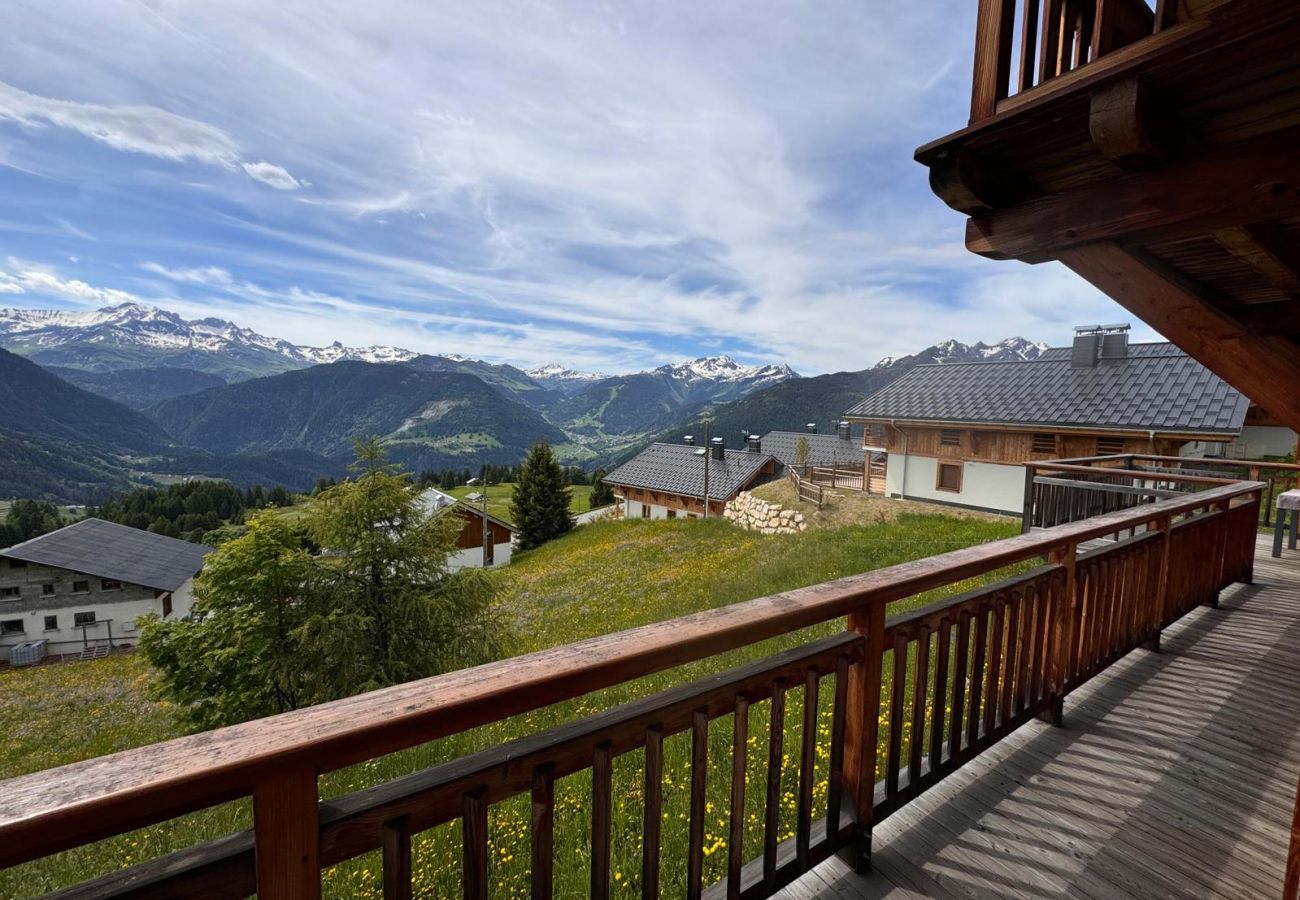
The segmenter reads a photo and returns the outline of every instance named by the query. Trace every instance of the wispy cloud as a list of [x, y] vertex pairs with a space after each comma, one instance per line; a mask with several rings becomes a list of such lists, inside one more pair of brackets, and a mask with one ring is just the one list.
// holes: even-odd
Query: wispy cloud
[[220, 285], [228, 285], [232, 283], [232, 277], [229, 271], [216, 266], [210, 266], [194, 268], [170, 268], [153, 261], [148, 261], [141, 264], [140, 268], [162, 276], [174, 282], [193, 284]]
[[282, 167], [268, 162], [257, 162], [255, 163], [245, 163], [241, 166], [245, 173], [254, 179], [280, 190], [296, 190], [303, 185]]

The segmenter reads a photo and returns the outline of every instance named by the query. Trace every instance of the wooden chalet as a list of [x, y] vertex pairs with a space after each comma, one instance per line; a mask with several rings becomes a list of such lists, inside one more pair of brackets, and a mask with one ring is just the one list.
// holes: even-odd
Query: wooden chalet
[[[1250, 465], [1216, 460], [1217, 474], [1189, 474], [1177, 458], [1126, 452], [1035, 464], [1022, 535], [974, 546], [940, 549], [928, 557], [213, 731], [28, 774], [0, 783], [0, 867], [64, 855], [43, 874], [72, 872], [80, 846], [148, 827], [152, 846], [172, 847], [169, 820], [233, 800], [251, 804], [250, 828], [164, 853], [114, 857], [64, 898], [186, 897], [318, 900], [324, 871], [363, 857], [385, 899], [413, 897], [431, 845], [454, 849], [458, 894], [484, 900], [515, 875], [535, 899], [563, 895], [712, 898], [1001, 897], [1300, 898], [1300, 549], [1270, 550], [1258, 534], [1265, 489]], [[1300, 431], [1300, 151], [1300, 2], [1286, 0], [1052, 0], [979, 0], [971, 124], [918, 150], [938, 195], [969, 217], [967, 246], [991, 258], [1065, 262], [1290, 429]], [[637, 699], [547, 728], [514, 718], [523, 735], [495, 746], [485, 728], [481, 750], [322, 803], [324, 774], [581, 697], [596, 708], [606, 687]], [[672, 687], [647, 696], [638, 678], [671, 671]], [[496, 817], [507, 803], [527, 824], [500, 829]], [[34, 890], [65, 886], [32, 878]]]
[[462, 524], [457, 536], [456, 549], [448, 558], [448, 568], [453, 571], [468, 567], [489, 567], [507, 565], [511, 559], [515, 530], [513, 525], [485, 511], [480, 507], [458, 499], [435, 488], [428, 488], [420, 496], [421, 505], [429, 512], [442, 511], [459, 518]]
[[848, 410], [846, 420], [863, 425], [868, 456], [885, 459], [886, 477], [878, 489], [887, 495], [1020, 515], [1025, 503], [1025, 463], [1052, 459], [1135, 453], [1177, 457], [1191, 450], [1201, 456], [1240, 437], [1248, 410], [1249, 400], [1171, 343], [1128, 344], [1127, 326], [1077, 328], [1072, 347], [1050, 348], [1034, 360], [932, 364], [917, 367]]
[[706, 495], [708, 499], [708, 516], [721, 516], [727, 502], [741, 492], [774, 473], [776, 464], [772, 456], [761, 451], [757, 438], [743, 450], [727, 450], [722, 438], [714, 438], [709, 449], [689, 443], [678, 444], [656, 443], [606, 475], [604, 481], [612, 487], [624, 518], [656, 519], [704, 516]]

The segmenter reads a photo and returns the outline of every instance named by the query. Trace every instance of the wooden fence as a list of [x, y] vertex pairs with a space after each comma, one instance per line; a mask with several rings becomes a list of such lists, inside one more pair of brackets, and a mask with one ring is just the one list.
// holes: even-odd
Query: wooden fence
[[786, 466], [787, 477], [796, 490], [796, 494], [799, 500], [812, 503], [820, 510], [824, 501], [824, 490], [822, 486], [802, 476], [798, 466]]
[[[657, 897], [665, 867], [686, 874], [687, 897], [766, 898], [837, 850], [865, 863], [873, 826], [1034, 716], [1061, 720], [1063, 697], [1135, 647], [1158, 642], [1160, 628], [1250, 575], [1262, 484], [1239, 482], [842, 579], [267, 718], [16, 778], [0, 784], [0, 866], [19, 864], [236, 798], [253, 797], [253, 829], [117, 871], [71, 890], [64, 896], [239, 898], [256, 891], [263, 900], [320, 897], [322, 869], [368, 851], [381, 850], [385, 898], [411, 897], [412, 837], [442, 822], [461, 822], [463, 896], [489, 896], [489, 808], [515, 795], [531, 796], [531, 826], [510, 850], [530, 857], [533, 897], [552, 896], [556, 779], [589, 771], [590, 895], [607, 898], [611, 888], [611, 770], [616, 757], [636, 752], [644, 785], [644, 820], [639, 831], [642, 897]], [[323, 773], [842, 617], [844, 633], [322, 804], [317, 779]], [[660, 829], [665, 739], [680, 732], [691, 735], [689, 839], [684, 859], [664, 859]], [[730, 782], [726, 876], [711, 887], [703, 883], [706, 784], [715, 777]], [[888, 619], [888, 603], [1036, 560], [1032, 570]], [[752, 780], [747, 768], [748, 710], [761, 704], [767, 709], [767, 767]], [[762, 795], [762, 854], [746, 860], [741, 850], [747, 792]], [[709, 771], [708, 735], [721, 719], [733, 749], [724, 772]], [[789, 786], [799, 797], [794, 837], [779, 839], [776, 806]], [[833, 697], [829, 747], [818, 743], [818, 695]], [[785, 710], [791, 693], [801, 699], [802, 721], [787, 752]], [[1126, 530], [1132, 536], [1081, 555], [1081, 544]], [[822, 751], [830, 758], [824, 792], [812, 766]]]

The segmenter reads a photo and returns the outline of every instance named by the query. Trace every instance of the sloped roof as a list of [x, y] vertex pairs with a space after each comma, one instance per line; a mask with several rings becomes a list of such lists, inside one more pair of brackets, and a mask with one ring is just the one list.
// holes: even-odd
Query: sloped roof
[[1094, 368], [1071, 366], [1070, 348], [1051, 348], [1040, 358], [1032, 361], [955, 363], [919, 366], [847, 411], [849, 417], [982, 424], [1005, 424], [1232, 435], [1241, 429], [1250, 400], [1169, 342], [1131, 345], [1126, 360], [1100, 360]]
[[[615, 486], [633, 487], [697, 498], [703, 498], [704, 458], [703, 447], [680, 444], [655, 443], [627, 462], [606, 475], [605, 482]], [[729, 499], [753, 481], [773, 457], [765, 452], [751, 452], [747, 450], [726, 450], [723, 460], [709, 459], [709, 496], [715, 500]]]
[[213, 548], [94, 518], [87, 518], [58, 530], [0, 551], [0, 557], [20, 560], [167, 591], [176, 590], [201, 569], [204, 558]]
[[794, 464], [797, 446], [800, 439], [807, 439], [809, 447], [809, 456], [806, 462], [813, 465], [823, 465], [839, 463], [863, 463], [863, 448], [860, 441], [841, 438], [836, 434], [818, 434], [802, 432], [772, 431], [761, 437], [762, 451], [773, 456], [784, 465], [789, 466]]

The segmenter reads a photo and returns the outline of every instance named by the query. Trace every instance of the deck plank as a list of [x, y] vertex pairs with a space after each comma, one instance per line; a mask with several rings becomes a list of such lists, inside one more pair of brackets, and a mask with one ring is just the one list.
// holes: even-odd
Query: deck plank
[[1033, 721], [875, 828], [872, 873], [859, 876], [837, 859], [829, 860], [776, 896], [784, 900], [863, 900], [867, 898], [1088, 898], [1222, 898], [1280, 895], [1300, 759], [1300, 552], [1286, 551], [1281, 559], [1270, 559], [1267, 537], [1257, 543], [1256, 584], [1226, 589], [1219, 609], [1200, 608], [1164, 632], [1162, 654], [1136, 650], [1067, 698], [1064, 728]]

